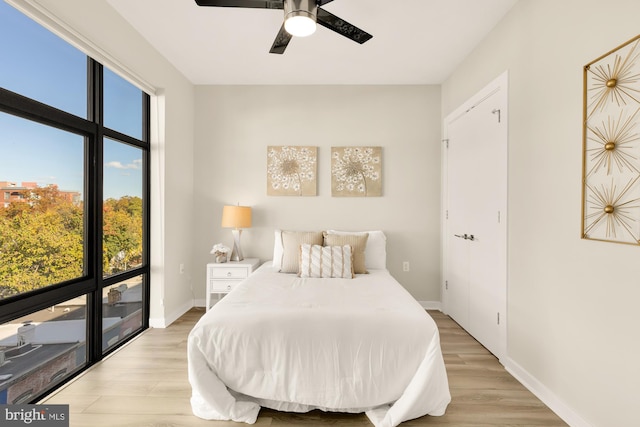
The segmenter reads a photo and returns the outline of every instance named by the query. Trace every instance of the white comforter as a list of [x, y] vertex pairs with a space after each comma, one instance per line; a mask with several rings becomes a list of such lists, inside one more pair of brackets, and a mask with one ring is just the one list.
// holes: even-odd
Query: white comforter
[[447, 377], [441, 351], [438, 330], [432, 318], [386, 270], [376, 270], [366, 275], [358, 275], [353, 279], [303, 279], [291, 274], [277, 273], [270, 264], [265, 264], [202, 317], [191, 332], [188, 339], [189, 380], [192, 386], [192, 410], [195, 415], [205, 419], [255, 423], [261, 406], [283, 411], [304, 412], [317, 408], [328, 411], [365, 412], [376, 427], [396, 426], [404, 421], [426, 415], [443, 415], [450, 399]]

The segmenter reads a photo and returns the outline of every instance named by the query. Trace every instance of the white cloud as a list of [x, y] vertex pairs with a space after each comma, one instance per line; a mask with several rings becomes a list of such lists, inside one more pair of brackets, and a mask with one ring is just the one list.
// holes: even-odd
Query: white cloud
[[106, 163], [106, 168], [111, 168], [124, 170], [125, 169], [134, 169], [136, 170], [141, 168], [142, 163], [142, 159], [136, 159], [131, 163], [127, 164], [123, 164], [123, 163], [118, 161], [114, 161]]

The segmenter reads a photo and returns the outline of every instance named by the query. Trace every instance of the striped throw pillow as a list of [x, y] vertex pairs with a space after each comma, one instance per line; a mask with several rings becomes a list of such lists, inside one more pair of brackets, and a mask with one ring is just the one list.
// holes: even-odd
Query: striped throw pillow
[[326, 246], [306, 244], [300, 245], [300, 259], [299, 276], [305, 278], [353, 278], [352, 248], [350, 245], [336, 246]]

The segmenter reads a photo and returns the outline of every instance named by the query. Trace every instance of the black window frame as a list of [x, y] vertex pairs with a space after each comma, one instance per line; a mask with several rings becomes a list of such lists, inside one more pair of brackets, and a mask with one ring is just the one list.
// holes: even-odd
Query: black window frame
[[[85, 186], [84, 190], [85, 218], [84, 254], [85, 268], [82, 276], [78, 278], [0, 300], [0, 324], [8, 322], [74, 298], [86, 295], [86, 314], [87, 334], [86, 339], [87, 357], [85, 365], [58, 385], [42, 394], [32, 396], [29, 402], [35, 402], [95, 364], [141, 333], [149, 327], [150, 275], [150, 95], [141, 90], [142, 114], [142, 140], [103, 126], [103, 65], [87, 55], [87, 119], [83, 118], [0, 87], [0, 111], [21, 118], [83, 136], [85, 140]], [[143, 178], [142, 187], [143, 221], [142, 265], [107, 277], [103, 277], [102, 257], [103, 249], [103, 138], [108, 138], [142, 149]], [[102, 290], [114, 284], [138, 276], [142, 276], [142, 324], [140, 328], [116, 344], [104, 350], [102, 346], [103, 319], [102, 300]]]

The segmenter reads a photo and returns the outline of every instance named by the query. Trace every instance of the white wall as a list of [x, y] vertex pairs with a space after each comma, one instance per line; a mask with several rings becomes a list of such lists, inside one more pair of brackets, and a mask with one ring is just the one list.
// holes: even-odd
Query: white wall
[[613, 426], [636, 425], [640, 369], [637, 359], [640, 352], [640, 311], [636, 308], [640, 297], [640, 247], [581, 240], [582, 112], [583, 66], [640, 33], [640, 3], [636, 0], [521, 0], [507, 16], [442, 86], [442, 118], [507, 68], [510, 76], [509, 189], [509, 227], [508, 352], [511, 368], [548, 392], [560, 407], [565, 406], [574, 425]]
[[[439, 301], [440, 262], [439, 249], [440, 123], [440, 91], [438, 86], [199, 86], [196, 90], [196, 123], [195, 172], [196, 228], [198, 232], [194, 240], [197, 289], [196, 298], [204, 299], [205, 264], [213, 259], [209, 252], [213, 244], [221, 242], [232, 246], [230, 230], [220, 228], [222, 205], [239, 203], [253, 207], [253, 227], [242, 233], [242, 244], [245, 257], [252, 256], [267, 260], [272, 258], [274, 228], [298, 230], [320, 230], [331, 228], [354, 230], [382, 229], [387, 235], [388, 269], [420, 301]], [[383, 196], [364, 198], [332, 197], [330, 183], [330, 151], [332, 146], [354, 146], [359, 145], [383, 146]], [[275, 197], [266, 195], [266, 154], [268, 145], [309, 145], [318, 147], [318, 195], [314, 197]], [[411, 272], [402, 272], [402, 261], [410, 261]]]
[[[192, 238], [194, 234], [193, 203], [194, 86], [160, 55], [118, 14], [103, 0], [35, 0], [34, 3], [44, 6], [52, 16], [80, 34], [90, 42], [109, 54], [158, 90], [159, 96], [153, 102], [152, 121], [159, 124], [152, 129], [151, 188], [152, 256], [151, 311], [151, 325], [162, 326], [172, 322], [194, 304], [191, 289], [191, 275], [195, 268], [192, 255]], [[185, 274], [179, 274], [179, 263], [185, 263]]]

